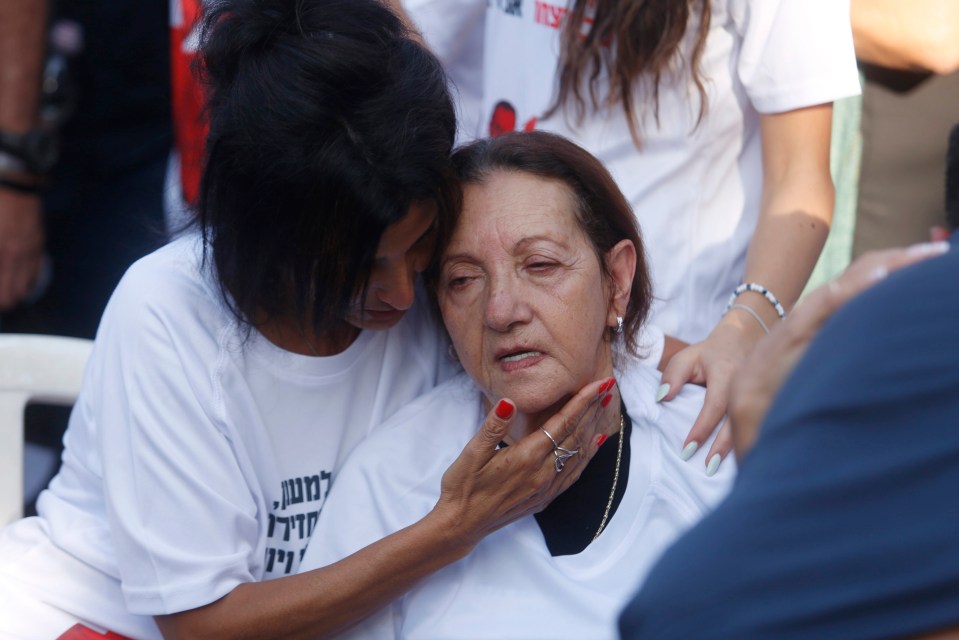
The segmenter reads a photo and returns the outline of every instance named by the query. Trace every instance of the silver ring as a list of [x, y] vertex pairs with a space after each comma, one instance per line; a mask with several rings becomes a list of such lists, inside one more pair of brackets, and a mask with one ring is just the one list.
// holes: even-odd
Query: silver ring
[[556, 473], [560, 473], [564, 468], [567, 460], [578, 453], [578, 450], [570, 450], [560, 446], [558, 444], [552, 436], [543, 428], [540, 429], [550, 440], [553, 445], [554, 467]]
[[559, 446], [558, 444], [548, 431], [541, 427], [541, 431], [547, 436], [555, 448], [558, 448]]

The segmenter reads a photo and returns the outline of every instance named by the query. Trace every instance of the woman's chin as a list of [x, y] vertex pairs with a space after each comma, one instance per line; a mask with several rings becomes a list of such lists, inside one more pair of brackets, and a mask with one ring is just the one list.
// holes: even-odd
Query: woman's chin
[[509, 397], [515, 404], [519, 413], [531, 417], [535, 417], [545, 413], [549, 417], [556, 413], [574, 394], [568, 393], [563, 394], [551, 394], [545, 398], [541, 395], [529, 394], [505, 395], [504, 397]]

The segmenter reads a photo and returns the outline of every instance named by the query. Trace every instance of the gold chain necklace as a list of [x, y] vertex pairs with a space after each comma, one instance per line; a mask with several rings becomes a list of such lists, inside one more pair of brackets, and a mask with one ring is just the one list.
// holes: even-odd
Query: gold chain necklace
[[598, 528], [592, 540], [595, 541], [603, 531], [606, 525], [616, 492], [620, 470], [621, 459], [623, 447], [624, 431], [624, 415], [621, 411], [619, 430], [619, 442], [613, 482], [612, 487], [602, 519]]

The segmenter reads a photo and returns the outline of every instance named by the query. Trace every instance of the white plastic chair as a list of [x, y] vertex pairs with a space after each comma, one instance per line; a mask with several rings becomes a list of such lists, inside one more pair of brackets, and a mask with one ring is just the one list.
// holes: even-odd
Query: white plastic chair
[[56, 405], [70, 405], [74, 403], [79, 392], [84, 369], [93, 345], [91, 340], [52, 336], [17, 334], [0, 334], [0, 526], [21, 517], [23, 513], [24, 449], [24, 409], [30, 401]]

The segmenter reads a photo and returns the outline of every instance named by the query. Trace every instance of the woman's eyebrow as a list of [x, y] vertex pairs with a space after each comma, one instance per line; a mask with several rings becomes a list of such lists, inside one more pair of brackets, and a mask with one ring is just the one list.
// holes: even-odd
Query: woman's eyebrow
[[[511, 253], [517, 253], [541, 242], [551, 244], [563, 249], [568, 249], [569, 246], [564, 239], [550, 235], [538, 234], [540, 235], [526, 236], [516, 241], [511, 248]], [[474, 254], [468, 251], [464, 251], [444, 256], [440, 261], [440, 265], [444, 266], [449, 262], [457, 260], [462, 260], [475, 262], [477, 260]]]
[[459, 253], [443, 256], [440, 261], [440, 268], [445, 268], [448, 263], [458, 261], [473, 262], [477, 261], [473, 254], [466, 252], [459, 252]]
[[515, 252], [521, 251], [528, 248], [532, 245], [542, 242], [552, 244], [564, 249], [568, 248], [568, 245], [563, 238], [558, 238], [551, 235], [544, 235], [539, 235], [527, 236], [517, 241], [513, 246], [512, 251]]

